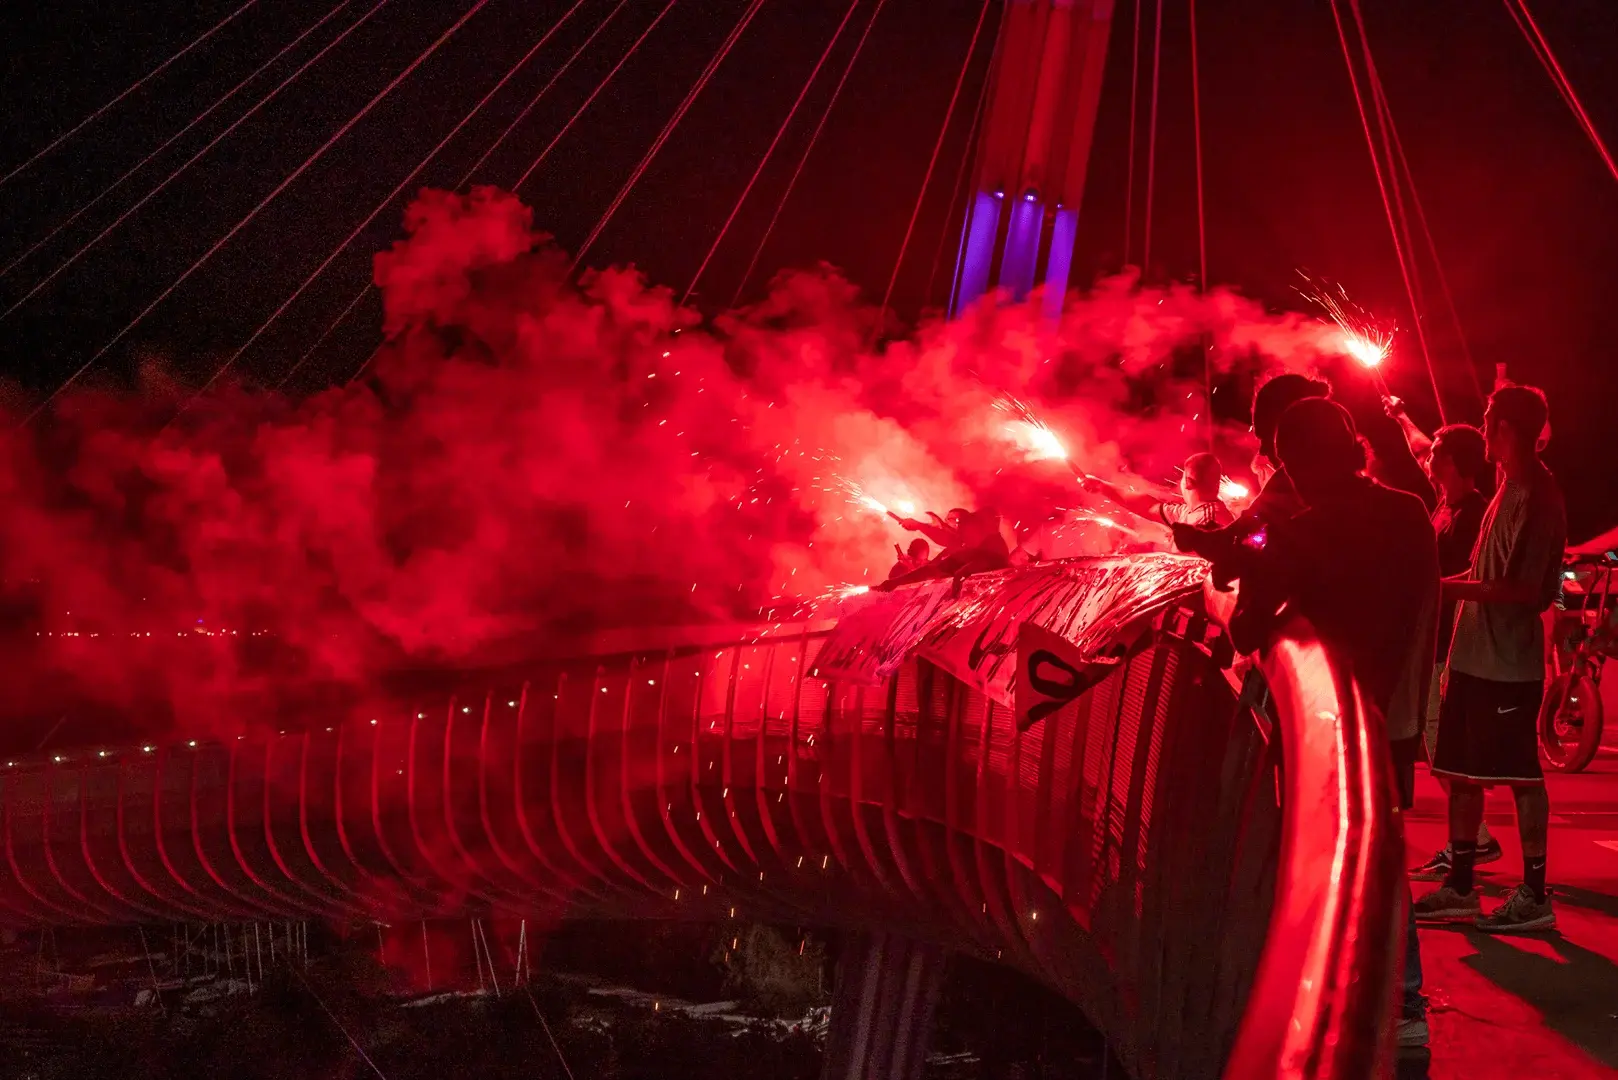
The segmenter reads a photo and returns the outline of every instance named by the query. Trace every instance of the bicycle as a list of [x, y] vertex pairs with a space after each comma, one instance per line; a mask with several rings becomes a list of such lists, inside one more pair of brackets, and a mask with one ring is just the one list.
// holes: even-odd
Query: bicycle
[[[1559, 772], [1579, 772], [1588, 766], [1600, 749], [1604, 725], [1604, 710], [1600, 693], [1600, 679], [1605, 659], [1618, 656], [1618, 615], [1613, 606], [1615, 573], [1618, 569], [1618, 558], [1610, 551], [1599, 559], [1579, 558], [1564, 563], [1562, 593], [1553, 612], [1553, 632], [1549, 658], [1551, 671], [1537, 720], [1541, 758], [1548, 769]], [[1576, 610], [1570, 604], [1574, 596], [1582, 599]]]

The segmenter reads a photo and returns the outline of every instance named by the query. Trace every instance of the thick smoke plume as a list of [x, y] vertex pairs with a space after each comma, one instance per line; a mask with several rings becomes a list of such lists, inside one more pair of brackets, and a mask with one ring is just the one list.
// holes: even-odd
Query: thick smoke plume
[[[168, 428], [173, 403], [96, 392], [66, 396], [46, 421], [0, 435], [0, 569], [23, 680], [12, 710], [38, 717], [65, 693], [152, 724], [189, 728], [279, 723], [290, 710], [353, 708], [387, 674], [429, 666], [462, 667], [555, 649], [603, 626], [759, 619], [844, 583], [880, 580], [905, 534], [890, 520], [850, 501], [850, 482], [889, 505], [995, 507], [1046, 557], [1104, 549], [1118, 540], [1104, 530], [1051, 530], [1084, 497], [1061, 462], [1026, 460], [992, 403], [1008, 391], [1036, 408], [1088, 472], [1165, 483], [1188, 452], [1206, 447], [1201, 348], [1209, 347], [1236, 416], [1260, 367], [1310, 368], [1334, 335], [1306, 316], [1272, 314], [1228, 291], [1152, 290], [1120, 277], [1072, 299], [1059, 325], [1041, 318], [1038, 304], [985, 303], [963, 318], [877, 345], [876, 312], [829, 268], [782, 275], [765, 301], [707, 323], [627, 268], [568, 282], [568, 262], [513, 196], [486, 188], [466, 196], [426, 191], [407, 212], [405, 238], [375, 258], [388, 341], [360, 381], [296, 402], [239, 386], [198, 404]], [[1228, 473], [1242, 479], [1250, 452], [1243, 423], [1218, 433]]]

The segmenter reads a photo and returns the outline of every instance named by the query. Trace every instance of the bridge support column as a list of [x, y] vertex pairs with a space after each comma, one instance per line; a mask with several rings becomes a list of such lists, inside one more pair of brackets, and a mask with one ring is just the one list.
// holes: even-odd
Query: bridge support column
[[941, 994], [945, 967], [945, 950], [889, 934], [863, 933], [847, 938], [839, 958], [829, 1034], [822, 1073], [823, 1080], [920, 1080], [930, 1046], [935, 1011]]

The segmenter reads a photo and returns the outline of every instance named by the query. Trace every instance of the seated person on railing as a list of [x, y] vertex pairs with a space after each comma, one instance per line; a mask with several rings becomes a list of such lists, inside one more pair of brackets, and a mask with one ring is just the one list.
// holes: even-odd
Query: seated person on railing
[[[1434, 657], [1439, 581], [1436, 538], [1421, 501], [1408, 493], [1394, 490], [1363, 476], [1364, 454], [1348, 413], [1334, 402], [1314, 397], [1296, 403], [1281, 416], [1274, 439], [1279, 458], [1305, 508], [1292, 519], [1268, 523], [1244, 534], [1234, 531], [1225, 550], [1212, 552], [1217, 574], [1241, 579], [1241, 593], [1230, 627], [1233, 644], [1242, 653], [1259, 649], [1291, 614], [1311, 622], [1321, 641], [1358, 684], [1363, 702], [1383, 716], [1402, 809], [1412, 804], [1420, 721]], [[1411, 915], [1407, 934], [1404, 987], [1398, 1037], [1402, 1046], [1425, 1046], [1427, 1033], [1418, 941]]]
[[1221, 528], [1233, 524], [1235, 517], [1219, 496], [1223, 466], [1213, 453], [1202, 452], [1191, 455], [1184, 464], [1178, 495], [1128, 491], [1113, 483], [1094, 476], [1083, 475], [1080, 485], [1088, 492], [1104, 495], [1114, 503], [1133, 514], [1166, 528], [1180, 523], [1203, 529]]
[[890, 577], [883, 587], [891, 588], [921, 580], [946, 577], [961, 578], [971, 574], [1001, 569], [1009, 565], [1011, 548], [1004, 535], [1005, 529], [999, 513], [990, 507], [974, 512], [954, 508], [944, 520], [930, 513], [931, 523], [908, 518], [895, 518], [908, 530], [921, 532], [944, 545], [939, 555], [926, 564], [897, 577]]
[[902, 548], [896, 543], [894, 547], [898, 558], [886, 577], [890, 580], [901, 577], [927, 565], [930, 560], [931, 550], [927, 540], [917, 537], [909, 543], [908, 548]]

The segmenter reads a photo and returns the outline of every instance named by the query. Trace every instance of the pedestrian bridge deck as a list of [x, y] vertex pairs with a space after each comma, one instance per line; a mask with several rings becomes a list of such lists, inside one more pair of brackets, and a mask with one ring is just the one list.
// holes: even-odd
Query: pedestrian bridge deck
[[[986, 656], [980, 634], [965, 668], [902, 649], [892, 672], [864, 683], [809, 678], [828, 631], [802, 625], [759, 632], [695, 631], [545, 663], [432, 702], [402, 702], [371, 717], [312, 718], [304, 731], [80, 751], [0, 769], [4, 822], [0, 923], [30, 925], [296, 918], [385, 921], [471, 914], [765, 920], [884, 929], [1016, 964], [1084, 1007], [1136, 1077], [1369, 1077], [1389, 1060], [1386, 1019], [1398, 961], [1402, 882], [1381, 731], [1305, 625], [1290, 627], [1261, 657], [1267, 705], [1253, 709], [1206, 649], [1205, 599], [1195, 587], [1144, 588], [1128, 565], [1072, 566], [1064, 636], [1091, 649], [1122, 648], [1111, 673], [1026, 731], [971, 667]], [[1049, 608], [1017, 609], [1029, 575], [1014, 570], [968, 590], [966, 605], [938, 609], [970, 631], [975, 617], [1051, 623]]]

